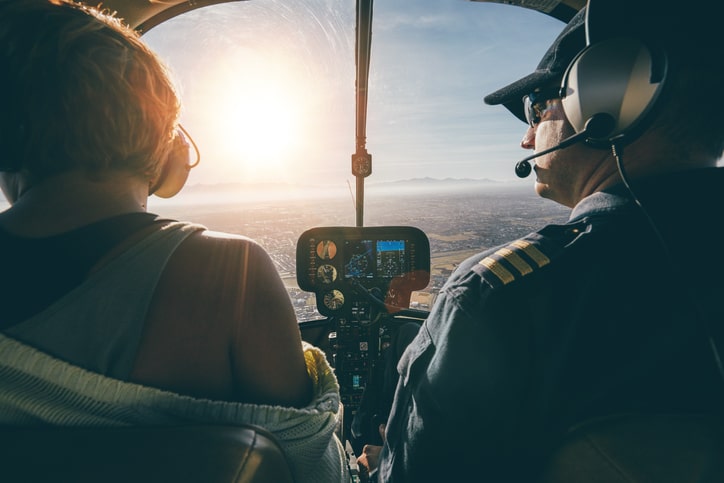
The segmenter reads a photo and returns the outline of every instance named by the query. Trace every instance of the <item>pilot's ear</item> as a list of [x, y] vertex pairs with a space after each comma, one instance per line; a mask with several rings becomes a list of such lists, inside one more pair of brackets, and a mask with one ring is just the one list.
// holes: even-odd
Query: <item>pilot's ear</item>
[[148, 192], [162, 198], [170, 198], [176, 195], [184, 186], [188, 178], [190, 170], [192, 166], [190, 162], [190, 146], [182, 130], [178, 129], [172, 142], [172, 146], [157, 178], [151, 184]]

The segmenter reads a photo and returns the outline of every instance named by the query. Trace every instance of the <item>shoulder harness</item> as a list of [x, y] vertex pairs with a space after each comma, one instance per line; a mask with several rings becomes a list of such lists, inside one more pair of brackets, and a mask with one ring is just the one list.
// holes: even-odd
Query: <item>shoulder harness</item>
[[471, 269], [479, 274], [492, 288], [498, 288], [509, 284], [524, 277], [549, 264], [581, 235], [589, 231], [590, 226], [587, 222], [583, 221], [574, 224], [564, 225], [549, 225], [538, 231], [516, 240], [502, 247], [487, 255]]

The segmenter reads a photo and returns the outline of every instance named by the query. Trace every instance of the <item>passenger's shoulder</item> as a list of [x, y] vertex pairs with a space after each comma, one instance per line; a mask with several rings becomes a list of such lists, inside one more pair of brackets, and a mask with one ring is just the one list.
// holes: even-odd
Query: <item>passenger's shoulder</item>
[[486, 284], [495, 289], [518, 282], [550, 265], [569, 248], [579, 240], [583, 234], [590, 232], [591, 224], [587, 221], [560, 225], [548, 225], [542, 229], [510, 242], [481, 253], [467, 260], [461, 267], [460, 271], [477, 274]]
[[199, 239], [202, 243], [221, 244], [230, 244], [243, 246], [247, 244], [258, 245], [258, 243], [251, 238], [241, 235], [205, 229], [200, 231], [196, 234], [198, 241]]
[[261, 273], [273, 269], [273, 263], [268, 253], [257, 241], [245, 236], [210, 230], [199, 230], [190, 236], [178, 247], [171, 260], [177, 268], [196, 274], [206, 274], [207, 281], [215, 281], [219, 283], [227, 283], [252, 272]]
[[258, 255], [265, 255], [267, 251], [255, 240], [247, 236], [205, 229], [198, 231], [188, 238], [184, 245], [189, 249], [193, 249], [202, 253], [212, 254], [216, 254], [220, 251], [231, 253], [238, 251]]

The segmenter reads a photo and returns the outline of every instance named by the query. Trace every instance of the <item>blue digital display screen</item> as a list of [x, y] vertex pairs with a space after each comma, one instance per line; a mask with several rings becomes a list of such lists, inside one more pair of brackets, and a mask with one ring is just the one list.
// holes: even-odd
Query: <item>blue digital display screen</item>
[[372, 279], [377, 278], [384, 278], [389, 279], [403, 275], [407, 271], [406, 254], [406, 240], [358, 240], [345, 242], [344, 278]]

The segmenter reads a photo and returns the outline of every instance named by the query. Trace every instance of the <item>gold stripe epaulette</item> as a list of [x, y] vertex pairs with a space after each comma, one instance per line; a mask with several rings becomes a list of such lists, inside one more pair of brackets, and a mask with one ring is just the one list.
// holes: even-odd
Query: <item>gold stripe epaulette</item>
[[551, 262], [551, 255], [544, 253], [542, 245], [526, 239], [519, 239], [485, 257], [479, 263], [481, 276], [494, 287], [506, 285], [520, 278], [528, 275], [534, 271], [547, 265]]
[[548, 225], [539, 231], [528, 235], [523, 238], [516, 240], [486, 256], [472, 269], [494, 288], [504, 286], [522, 278], [549, 264], [570, 245], [579, 239], [581, 235], [590, 232], [592, 226], [586, 219], [575, 223], [562, 225]]

